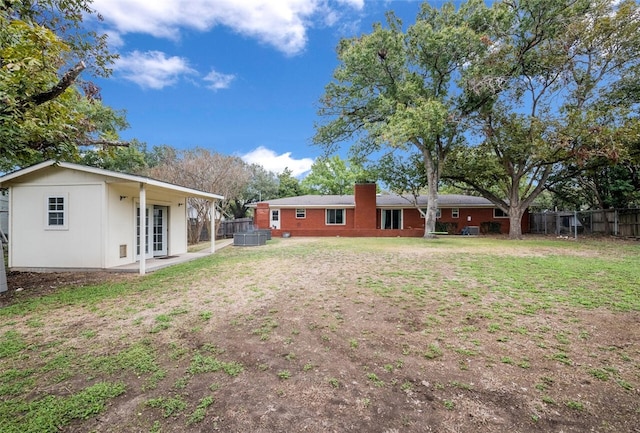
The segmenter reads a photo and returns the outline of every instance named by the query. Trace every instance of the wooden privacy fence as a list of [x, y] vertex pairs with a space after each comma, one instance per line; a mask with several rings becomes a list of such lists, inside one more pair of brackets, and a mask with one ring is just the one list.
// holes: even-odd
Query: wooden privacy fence
[[536, 234], [550, 234], [571, 236], [581, 234], [585, 235], [598, 234], [640, 238], [640, 209], [609, 209], [605, 210], [575, 211], [541, 212], [531, 212], [530, 217], [530, 232]]

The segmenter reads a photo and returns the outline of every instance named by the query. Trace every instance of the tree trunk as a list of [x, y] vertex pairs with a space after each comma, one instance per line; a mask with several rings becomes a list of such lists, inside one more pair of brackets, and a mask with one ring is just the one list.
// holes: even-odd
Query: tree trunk
[[436, 219], [438, 204], [438, 190], [439, 174], [437, 169], [434, 165], [431, 156], [428, 151], [423, 150], [423, 154], [425, 169], [428, 181], [427, 210], [425, 220], [425, 231], [423, 237], [426, 238], [435, 238], [436, 224]]
[[509, 220], [510, 224], [509, 233], [509, 239], [514, 240], [519, 240], [523, 239], [522, 229], [521, 224], [525, 209], [522, 209], [521, 206], [515, 206], [509, 208]]

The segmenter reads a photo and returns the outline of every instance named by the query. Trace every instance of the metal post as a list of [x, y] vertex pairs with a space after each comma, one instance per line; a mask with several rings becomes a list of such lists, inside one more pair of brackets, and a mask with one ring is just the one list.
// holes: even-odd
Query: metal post
[[574, 211], [574, 237], [577, 241], [578, 235], [577, 225], [578, 221], [577, 216], [577, 211]]

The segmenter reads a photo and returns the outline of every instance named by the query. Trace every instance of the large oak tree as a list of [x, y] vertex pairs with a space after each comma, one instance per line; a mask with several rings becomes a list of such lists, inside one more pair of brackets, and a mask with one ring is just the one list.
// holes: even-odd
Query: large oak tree
[[621, 131], [634, 131], [632, 118], [637, 115], [623, 97], [611, 98], [612, 90], [624, 88], [616, 84], [637, 69], [640, 56], [640, 12], [635, 1], [618, 2], [613, 0], [511, 0], [494, 3], [492, 7], [502, 19], [486, 34], [490, 49], [470, 66], [470, 78], [465, 84], [467, 93], [483, 98], [489, 97], [490, 103], [482, 105], [475, 118], [476, 146], [457, 150], [450, 159], [447, 177], [468, 184], [510, 215], [510, 238], [522, 238], [521, 221], [523, 214], [544, 189], [551, 185], [552, 175], [569, 164], [575, 169], [569, 176], [576, 176], [594, 158], [618, 159], [624, 152]]
[[318, 114], [327, 121], [317, 126], [314, 142], [330, 151], [346, 142], [352, 142], [351, 150], [359, 158], [395, 148], [415, 150], [420, 155], [428, 180], [428, 201], [424, 237], [432, 237], [435, 230], [438, 186], [442, 169], [449, 152], [463, 141], [465, 117], [483, 100], [474, 97], [474, 101], [468, 101], [460, 90], [460, 81], [466, 72], [467, 65], [488, 48], [483, 34], [492, 19], [483, 1], [472, 0], [457, 9], [450, 3], [437, 10], [425, 2], [414, 24], [404, 31], [401, 23], [391, 12], [387, 18], [387, 26], [375, 25], [372, 33], [342, 40], [338, 48], [339, 65], [334, 73], [334, 79], [326, 87]]
[[117, 112], [102, 104], [97, 87], [89, 81], [80, 79], [80, 75], [86, 70], [97, 76], [109, 76], [109, 66], [116, 57], [108, 52], [105, 36], [85, 29], [82, 18], [95, 12], [90, 7], [90, 0], [2, 0], [0, 4], [0, 149], [0, 172], [36, 162], [45, 158], [70, 159], [78, 155], [78, 146], [117, 144], [117, 132], [126, 126], [123, 113]]

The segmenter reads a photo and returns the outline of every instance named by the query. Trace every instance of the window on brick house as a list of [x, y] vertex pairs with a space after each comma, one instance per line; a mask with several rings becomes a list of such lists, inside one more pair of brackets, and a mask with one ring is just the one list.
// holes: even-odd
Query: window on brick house
[[326, 225], [345, 225], [345, 209], [326, 209]]
[[508, 214], [498, 208], [494, 208], [494, 218], [508, 218]]

